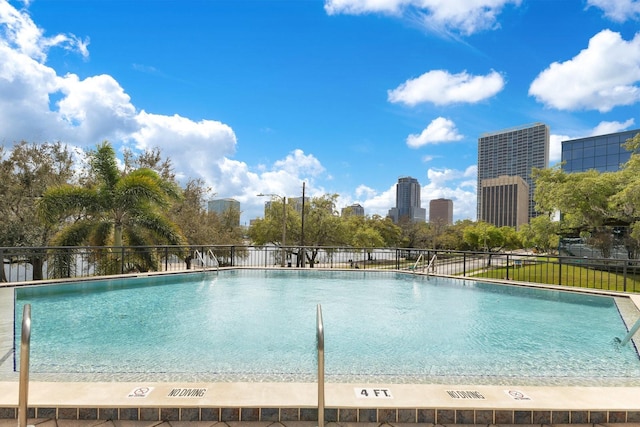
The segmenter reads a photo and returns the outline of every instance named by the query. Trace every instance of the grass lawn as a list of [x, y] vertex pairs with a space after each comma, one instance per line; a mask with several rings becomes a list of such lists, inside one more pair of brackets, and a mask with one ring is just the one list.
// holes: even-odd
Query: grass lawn
[[574, 264], [559, 264], [555, 262], [542, 262], [544, 263], [529, 264], [518, 267], [510, 266], [507, 274], [507, 267], [501, 267], [484, 270], [472, 276], [479, 277], [503, 279], [507, 277], [511, 280], [532, 282], [536, 283], [579, 287], [632, 292], [640, 292], [640, 277], [636, 274], [627, 274], [626, 287], [623, 273], [615, 271], [606, 271], [587, 268]]

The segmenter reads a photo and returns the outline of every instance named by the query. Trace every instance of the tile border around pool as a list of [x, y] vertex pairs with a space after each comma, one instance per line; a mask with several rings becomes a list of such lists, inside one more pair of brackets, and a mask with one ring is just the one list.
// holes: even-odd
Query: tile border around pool
[[[324, 416], [325, 422], [360, 423], [453, 424], [597, 424], [607, 423], [640, 423], [640, 411], [572, 410], [510, 410], [430, 408], [325, 408]], [[28, 411], [28, 419], [151, 421], [209, 421], [232, 422], [272, 422], [317, 421], [317, 410], [313, 408], [276, 408], [272, 407], [254, 408], [208, 407], [178, 407], [170, 408], [148, 407], [106, 408], [30, 407]], [[0, 407], [0, 419], [17, 419], [18, 409], [14, 407]]]
[[[395, 384], [371, 386], [388, 389], [393, 397], [389, 399], [360, 398], [355, 391], [360, 389], [359, 385], [327, 383], [325, 391], [325, 422], [353, 423], [484, 424], [561, 424], [640, 423], [640, 387], [551, 387], [408, 385]], [[191, 385], [207, 392], [195, 398], [172, 398], [171, 389], [188, 384], [154, 383], [144, 384], [153, 391], [145, 398], [133, 398], [131, 391], [142, 384], [130, 383], [58, 383], [34, 382], [30, 385], [28, 417], [32, 419], [158, 421], [210, 421], [233, 422], [251, 421], [272, 422], [317, 421], [317, 383], [200, 383]], [[0, 419], [16, 419], [18, 415], [18, 384], [14, 382], [0, 382]], [[509, 394], [510, 390], [519, 390], [527, 399], [516, 400]]]

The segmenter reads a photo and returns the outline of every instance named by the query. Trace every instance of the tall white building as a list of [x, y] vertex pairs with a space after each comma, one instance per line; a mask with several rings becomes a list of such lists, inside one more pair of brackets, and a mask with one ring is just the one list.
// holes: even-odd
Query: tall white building
[[478, 140], [478, 168], [477, 199], [477, 219], [489, 222], [483, 217], [484, 213], [491, 211], [490, 207], [483, 205], [489, 202], [482, 197], [483, 180], [492, 179], [504, 176], [519, 176], [527, 183], [529, 192], [528, 205], [528, 220], [535, 216], [535, 203], [533, 197], [535, 186], [531, 176], [532, 168], [547, 169], [549, 162], [549, 127], [542, 123], [536, 123], [483, 134]]

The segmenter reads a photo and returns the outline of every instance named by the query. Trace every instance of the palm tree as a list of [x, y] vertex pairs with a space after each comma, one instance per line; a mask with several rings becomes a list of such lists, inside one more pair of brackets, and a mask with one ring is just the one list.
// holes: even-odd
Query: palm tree
[[[146, 168], [140, 168], [125, 174], [118, 169], [114, 150], [110, 144], [106, 141], [97, 147], [95, 152], [89, 153], [91, 182], [88, 186], [77, 186], [65, 185], [52, 188], [45, 192], [39, 204], [39, 212], [43, 219], [49, 223], [61, 222], [65, 224], [53, 238], [51, 244], [58, 246], [77, 246], [85, 244], [92, 246], [129, 246], [134, 247], [157, 244], [168, 244], [177, 245], [185, 243], [179, 228], [165, 216], [171, 200], [179, 197], [180, 193], [179, 187], [173, 183], [163, 179], [153, 170]], [[138, 251], [138, 260], [129, 269], [156, 269], [156, 264], [151, 254]]]

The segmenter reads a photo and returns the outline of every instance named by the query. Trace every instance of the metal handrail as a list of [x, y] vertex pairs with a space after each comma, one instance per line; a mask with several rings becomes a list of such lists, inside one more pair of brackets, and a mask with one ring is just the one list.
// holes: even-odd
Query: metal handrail
[[208, 256], [214, 260], [215, 260], [216, 264], [216, 270], [219, 271], [220, 264], [219, 261], [216, 256], [210, 248], [207, 253]]
[[412, 271], [415, 272], [420, 261], [424, 258], [424, 254], [422, 252], [418, 257], [414, 265], [413, 266]]
[[321, 305], [317, 304], [317, 346], [318, 368], [318, 427], [324, 427], [324, 410], [325, 404], [324, 399], [325, 395], [324, 386], [324, 331]]
[[[204, 258], [204, 254], [197, 250], [195, 250], [194, 253], [195, 258], [199, 260], [201, 262], [203, 271], [208, 267], [208, 266]], [[219, 271], [219, 262], [217, 258], [211, 249], [209, 249], [206, 255], [216, 261], [216, 271]]]
[[620, 345], [624, 346], [625, 345], [630, 341], [633, 336], [640, 328], [640, 318], [639, 318], [632, 327], [623, 339], [620, 341]]
[[435, 269], [435, 263], [437, 259], [437, 253], [436, 255], [435, 253], [429, 262], [427, 268], [427, 276], [429, 275], [429, 271], [433, 269], [434, 271]]
[[22, 328], [20, 355], [19, 397], [19, 403], [18, 407], [19, 417], [19, 427], [27, 427], [28, 388], [29, 384], [29, 360], [30, 346], [31, 324], [31, 304], [26, 304], [23, 309]]

